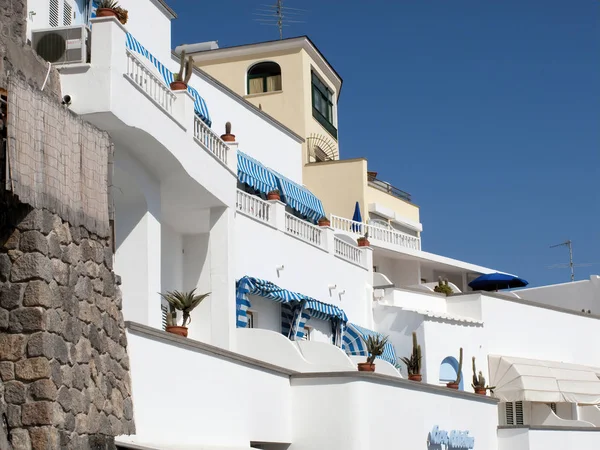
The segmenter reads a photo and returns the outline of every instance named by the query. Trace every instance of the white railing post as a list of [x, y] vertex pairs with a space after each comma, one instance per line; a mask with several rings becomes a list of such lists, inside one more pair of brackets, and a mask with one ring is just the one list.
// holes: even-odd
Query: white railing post
[[172, 113], [174, 117], [186, 130], [193, 133], [194, 127], [194, 119], [195, 115], [194, 110], [194, 100], [191, 94], [186, 90], [178, 90], [174, 91], [171, 91], [175, 97]]
[[335, 244], [334, 242], [335, 238], [334, 229], [331, 227], [320, 227], [323, 231], [322, 237], [323, 241], [322, 244], [324, 249], [330, 253], [335, 255]]
[[124, 73], [127, 66], [126, 56], [125, 52], [126, 46], [126, 31], [122, 24], [114, 17], [91, 18], [92, 29], [91, 50], [91, 62], [95, 68], [114, 68], [116, 73]]
[[285, 204], [280, 201], [276, 200], [271, 200], [267, 202], [271, 205], [271, 216], [270, 221], [271, 225], [280, 231], [285, 232], [286, 224], [285, 226], [286, 218]]
[[237, 142], [226, 142], [226, 144], [229, 148], [227, 158], [227, 165], [230, 170], [235, 174], [237, 174], [237, 158], [239, 143]]
[[362, 263], [363, 267], [369, 271], [373, 271], [373, 248], [371, 247], [361, 247], [362, 253]]

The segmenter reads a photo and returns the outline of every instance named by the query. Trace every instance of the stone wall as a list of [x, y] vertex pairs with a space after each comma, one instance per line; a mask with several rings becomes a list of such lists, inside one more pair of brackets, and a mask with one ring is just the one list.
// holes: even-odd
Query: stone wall
[[46, 210], [32, 209], [26, 205], [18, 204], [8, 209], [4, 204], [3, 224], [0, 228], [0, 377], [3, 383], [7, 431], [14, 450], [30, 449], [39, 450], [102, 448], [114, 448], [112, 436], [134, 433], [129, 367], [120, 294], [113, 268], [110, 241], [89, 233], [83, 228], [75, 228]]
[[6, 88], [8, 73], [17, 74], [28, 81], [32, 85], [40, 89], [44, 83], [47, 73], [48, 77], [44, 91], [57, 99], [61, 97], [61, 90], [59, 74], [55, 68], [51, 68], [48, 75], [48, 63], [38, 56], [26, 42], [27, 14], [27, 0], [0, 0], [0, 88]]

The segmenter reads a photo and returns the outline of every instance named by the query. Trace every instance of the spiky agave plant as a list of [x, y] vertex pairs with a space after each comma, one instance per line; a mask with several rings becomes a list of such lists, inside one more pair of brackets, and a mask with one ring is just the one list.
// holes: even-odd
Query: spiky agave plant
[[369, 364], [373, 364], [377, 356], [381, 356], [388, 341], [388, 337], [380, 335], [372, 335], [367, 338], [366, 343], [366, 348], [369, 355], [366, 362]]
[[118, 1], [116, 0], [101, 0], [97, 6], [98, 9], [114, 9], [118, 7]]
[[421, 346], [418, 344], [416, 332], [412, 332], [413, 346], [413, 351], [409, 357], [402, 357], [401, 359], [406, 366], [409, 375], [419, 375], [421, 371], [421, 361], [422, 357], [421, 352]]
[[165, 294], [161, 293], [160, 294], [169, 304], [172, 309], [182, 311], [183, 321], [182, 326], [187, 326], [191, 321], [190, 315], [193, 309], [197, 307], [204, 299], [210, 295], [210, 293], [200, 294], [198, 295], [195, 293], [196, 289], [186, 292], [174, 291], [170, 291]]

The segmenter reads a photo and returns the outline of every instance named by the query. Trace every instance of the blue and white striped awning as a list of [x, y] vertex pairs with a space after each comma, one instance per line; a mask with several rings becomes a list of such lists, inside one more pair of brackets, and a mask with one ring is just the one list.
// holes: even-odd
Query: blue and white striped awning
[[334, 333], [335, 340], [341, 343], [341, 339], [347, 319], [345, 312], [334, 305], [326, 304], [308, 296], [281, 288], [273, 283], [268, 281], [246, 276], [238, 281], [236, 293], [236, 327], [245, 328], [248, 322], [247, 317], [247, 310], [252, 306], [247, 295], [256, 295], [282, 303], [282, 333], [294, 340], [301, 339], [304, 335], [304, 326], [310, 318], [332, 321], [335, 326]]
[[314, 222], [325, 216], [325, 212], [321, 202], [318, 198], [307, 189], [281, 175], [277, 176], [282, 197], [282, 199], [285, 203], [310, 219]]
[[273, 172], [254, 159], [240, 151], [238, 151], [238, 177], [239, 181], [246, 184], [263, 193], [267, 194], [271, 191], [278, 189], [277, 178]]
[[[347, 354], [351, 355], [368, 356], [368, 353], [366, 349], [366, 341], [369, 336], [382, 336], [380, 333], [364, 328], [352, 323], [348, 323], [343, 338], [343, 344], [342, 348]], [[397, 361], [394, 345], [389, 342], [385, 345], [383, 355], [376, 357], [395, 365]]]
[[[164, 82], [168, 87], [174, 80], [174, 74], [157, 59], [138, 41], [130, 33], [126, 33], [126, 47], [130, 50], [135, 52], [147, 58], [155, 67], [163, 78]], [[209, 126], [211, 126], [210, 116], [205, 102], [196, 89], [188, 85], [188, 91], [194, 100], [194, 107], [196, 115]]]

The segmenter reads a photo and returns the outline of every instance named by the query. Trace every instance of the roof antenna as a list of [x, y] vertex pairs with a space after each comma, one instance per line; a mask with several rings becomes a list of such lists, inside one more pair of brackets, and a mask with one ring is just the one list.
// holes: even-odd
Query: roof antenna
[[[283, 39], [283, 27], [289, 26], [289, 23], [305, 23], [304, 21], [296, 20], [291, 20], [297, 18], [307, 11], [302, 9], [288, 7], [283, 5], [283, 0], [276, 0], [275, 5], [270, 5], [262, 4], [261, 6], [254, 15], [263, 17], [252, 19], [263, 25], [277, 26], [279, 33], [279, 40]], [[292, 19], [288, 19], [289, 16]]]
[[572, 247], [572, 240], [568, 240], [562, 243], [550, 246], [550, 248], [555, 248], [561, 246], [567, 246], [569, 249], [569, 265], [571, 273], [571, 282], [575, 281], [574, 272], [573, 254]]

